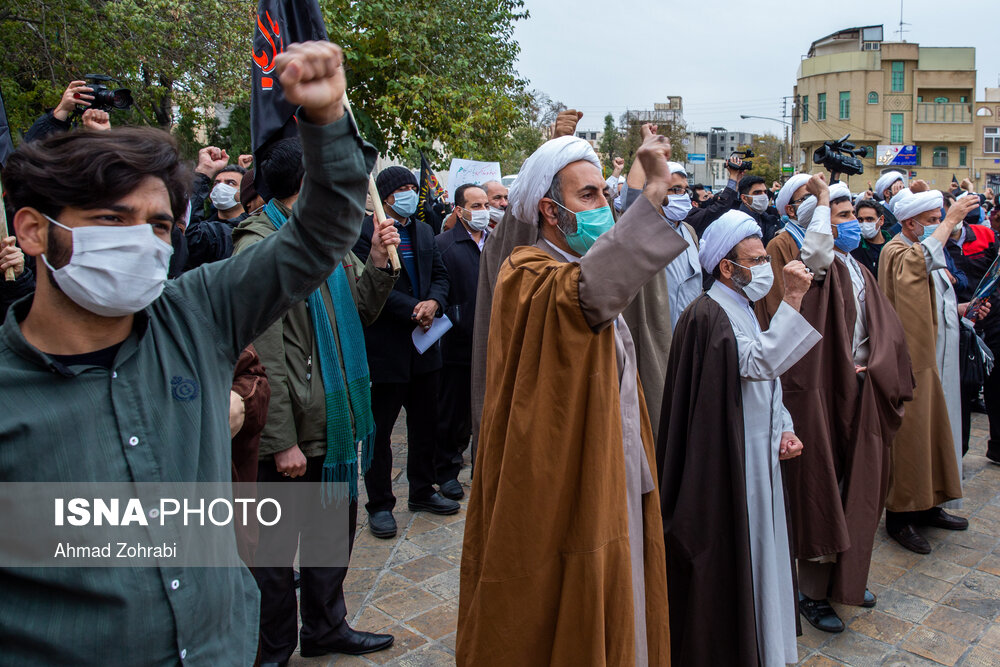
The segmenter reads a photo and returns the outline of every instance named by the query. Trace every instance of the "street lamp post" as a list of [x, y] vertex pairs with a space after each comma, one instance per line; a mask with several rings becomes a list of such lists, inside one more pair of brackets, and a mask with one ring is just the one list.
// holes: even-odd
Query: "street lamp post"
[[753, 118], [773, 121], [781, 123], [785, 125], [785, 139], [782, 145], [779, 157], [780, 163], [779, 167], [783, 179], [784, 151], [788, 142], [788, 127], [793, 127], [790, 122], [774, 117], [768, 117], [762, 116], [741, 114], [740, 117], [745, 120]]

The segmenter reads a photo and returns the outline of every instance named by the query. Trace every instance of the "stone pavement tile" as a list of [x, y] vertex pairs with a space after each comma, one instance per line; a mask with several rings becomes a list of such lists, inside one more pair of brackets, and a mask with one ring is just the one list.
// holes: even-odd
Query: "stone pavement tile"
[[888, 614], [872, 609], [872, 613], [857, 617], [847, 626], [853, 631], [890, 644], [895, 645], [914, 627], [912, 623], [898, 619]]
[[904, 570], [908, 570], [917, 565], [922, 557], [922, 556], [909, 551], [900, 546], [895, 541], [891, 540], [881, 545], [878, 549], [873, 552], [872, 560], [891, 565]]
[[392, 625], [382, 631], [392, 635], [396, 638], [393, 644], [389, 649], [365, 655], [367, 659], [377, 664], [387, 664], [404, 655], [426, 644], [427, 639], [400, 625]]
[[350, 614], [350, 610], [356, 610], [361, 608], [367, 595], [367, 592], [345, 592], [344, 595], [346, 608]]
[[434, 645], [427, 645], [418, 650], [408, 654], [398, 659], [392, 663], [392, 667], [449, 667], [455, 665], [455, 657], [442, 647]]
[[375, 605], [381, 610], [398, 620], [405, 620], [422, 613], [440, 604], [441, 600], [432, 594], [415, 587], [405, 591], [376, 600]]
[[[460, 511], [459, 513], [447, 516], [439, 516], [441, 515], [433, 516], [432, 520], [441, 525], [452, 525], [465, 521], [465, 515], [464, 511]], [[468, 500], [466, 499], [462, 501], [463, 510], [467, 509]]]
[[385, 572], [379, 581], [373, 595], [373, 599], [378, 599], [399, 593], [403, 591], [408, 590], [413, 586], [412, 582], [392, 572]]
[[919, 564], [914, 568], [914, 571], [954, 584], [958, 582], [969, 573], [970, 569], [929, 555], [923, 558]]
[[445, 636], [457, 631], [458, 606], [454, 601], [438, 606], [411, 619], [406, 622], [408, 626], [433, 639], [438, 640]]
[[923, 621], [922, 625], [948, 634], [968, 642], [974, 641], [981, 635], [988, 625], [987, 621], [974, 615], [943, 605], [939, 605], [933, 609]]
[[393, 568], [394, 572], [405, 577], [411, 581], [419, 583], [453, 568], [453, 565], [449, 562], [436, 556], [428, 555], [397, 566]]
[[1000, 577], [1000, 556], [996, 553], [992, 553], [985, 558], [977, 567], [977, 569]]
[[394, 546], [396, 542], [402, 539], [401, 533], [397, 529], [397, 536], [393, 538], [379, 538], [373, 535], [367, 528], [367, 521], [364, 529], [358, 531], [355, 540], [355, 548], [364, 547], [371, 547], [375, 548], [384, 547], [390, 547]]
[[905, 569], [882, 562], [873, 560], [869, 572], [869, 582], [874, 582], [886, 586], [890, 585], [906, 573]]
[[936, 549], [931, 553], [934, 557], [948, 561], [966, 567], [974, 567], [985, 558], [986, 552], [981, 551], [956, 544], [946, 543]]
[[979, 641], [980, 645], [995, 651], [1000, 651], [1000, 625], [996, 624], [991, 624], [987, 631]]
[[797, 664], [803, 663], [808, 657], [812, 655], [813, 650], [800, 644], [797, 644]]
[[296, 652], [288, 659], [288, 667], [324, 667], [329, 663], [332, 656], [328, 655], [312, 658], [304, 658]]
[[392, 559], [390, 566], [395, 566], [402, 563], [427, 555], [428, 552], [418, 546], [411, 541], [405, 540], [399, 547]]
[[833, 638], [833, 634], [824, 632], [817, 629], [807, 622], [804, 618], [800, 617], [801, 623], [802, 635], [798, 637], [799, 644], [811, 649], [816, 649], [821, 647]]
[[893, 585], [895, 589], [937, 602], [950, 592], [954, 584], [914, 571], [910, 571], [902, 577]]
[[837, 667], [843, 663], [831, 659], [821, 654], [815, 654], [803, 662], [800, 662], [800, 667]]
[[458, 597], [460, 590], [460, 570], [454, 567], [453, 568], [427, 580], [422, 585], [423, 588], [443, 599], [450, 600]]
[[452, 652], [456, 651], [457, 633], [453, 633], [449, 635], [440, 639], [440, 643]]
[[412, 523], [409, 527], [406, 533], [407, 539], [436, 529], [442, 525], [430, 520], [433, 515], [423, 514], [415, 517]]
[[393, 619], [372, 605], [368, 605], [354, 621], [351, 625], [355, 630], [369, 632], [378, 632], [394, 623]]
[[871, 610], [869, 609], [854, 605], [846, 605], [831, 601], [831, 604], [838, 616], [839, 616], [846, 626], [855, 618], [862, 615], [871, 613]]
[[932, 609], [933, 604], [918, 597], [891, 589], [884, 592], [878, 600], [878, 608], [882, 611], [904, 620], [917, 623]]
[[363, 569], [355, 567], [350, 567], [344, 580], [343, 589], [346, 592], [362, 592], [366, 593], [373, 588], [380, 572], [376, 569]]
[[902, 650], [897, 650], [886, 657], [882, 664], [882, 667], [939, 667], [942, 664]]
[[967, 644], [958, 639], [937, 631], [922, 627], [917, 629], [900, 643], [900, 648], [948, 666], [955, 665], [967, 648]]
[[353, 568], [382, 568], [391, 555], [391, 547], [387, 545], [378, 547], [359, 547], [354, 549], [351, 557], [350, 566]]
[[966, 531], [938, 531], [940, 532], [948, 532], [944, 539], [951, 544], [956, 544], [983, 552], [990, 552], [995, 548], [1000, 540], [1000, 538], [982, 533], [971, 528]]
[[446, 549], [450, 549], [461, 543], [462, 539], [462, 533], [453, 531], [450, 527], [443, 526], [428, 532], [408, 538], [409, 542], [414, 544], [431, 553]]
[[994, 598], [1000, 599], [1000, 577], [984, 572], [976, 570], [972, 572], [964, 578], [961, 584], [969, 589]]
[[946, 605], [981, 617], [991, 621], [1000, 613], [1000, 600], [981, 594], [967, 588], [960, 584], [947, 596], [941, 602]]
[[978, 646], [971, 649], [966, 655], [962, 661], [958, 663], [961, 667], [1000, 667], [1000, 653], [989, 650], [980, 646]]
[[885, 643], [854, 632], [848, 629], [838, 634], [821, 649], [822, 654], [838, 660], [843, 664], [855, 667], [866, 667], [880, 665], [885, 656], [892, 650], [891, 646]]
[[[374, 664], [362, 656], [353, 656], [338, 654], [329, 657], [331, 662], [326, 663], [326, 667], [367, 667]], [[294, 667], [294, 663], [290, 662], [288, 666]]]

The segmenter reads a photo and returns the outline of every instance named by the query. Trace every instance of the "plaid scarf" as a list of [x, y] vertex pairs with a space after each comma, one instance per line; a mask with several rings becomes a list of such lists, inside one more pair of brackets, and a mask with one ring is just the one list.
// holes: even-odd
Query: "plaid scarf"
[[[358, 498], [358, 441], [362, 443], [361, 470], [367, 472], [372, 460], [375, 426], [371, 408], [370, 379], [362, 326], [343, 265], [339, 262], [332, 274], [325, 280], [332, 299], [340, 346], [339, 351], [321, 291], [317, 289], [306, 300], [317, 341], [319, 364], [325, 395], [327, 449], [322, 472], [324, 505], [331, 499], [343, 500], [343, 483], [348, 484], [350, 501]], [[276, 228], [280, 229], [288, 220], [273, 199], [265, 206], [265, 212]], [[347, 377], [341, 372], [341, 358]]]

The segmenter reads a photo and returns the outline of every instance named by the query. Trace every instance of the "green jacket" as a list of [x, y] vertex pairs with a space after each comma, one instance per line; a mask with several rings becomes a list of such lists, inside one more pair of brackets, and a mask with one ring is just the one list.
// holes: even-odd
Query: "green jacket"
[[[325, 394], [319, 367], [319, 357], [316, 338], [306, 301], [301, 301], [292, 307], [283, 317], [268, 328], [254, 343], [268, 377], [272, 392], [266, 424], [262, 433], [259, 451], [260, 460], [273, 460], [273, 454], [298, 444], [305, 457], [326, 456], [326, 417]], [[370, 259], [364, 266], [351, 251], [341, 261], [348, 276], [353, 297], [363, 326], [367, 326], [377, 318], [398, 276], [398, 272], [391, 273], [374, 266]], [[276, 231], [269, 218], [262, 212], [243, 221], [233, 232], [234, 254], [238, 254]], [[321, 289], [338, 350], [340, 345], [335, 313], [328, 287], [324, 283]], [[282, 212], [288, 215], [289, 209], [276, 201]], [[341, 376], [347, 375], [341, 360]]]

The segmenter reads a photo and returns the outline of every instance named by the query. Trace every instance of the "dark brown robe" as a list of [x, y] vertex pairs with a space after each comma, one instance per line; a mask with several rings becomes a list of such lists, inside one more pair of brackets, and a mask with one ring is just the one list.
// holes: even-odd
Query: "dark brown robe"
[[[790, 530], [796, 558], [807, 559], [836, 554], [837, 559], [833, 569], [831, 598], [853, 606], [863, 602], [875, 534], [888, 491], [889, 448], [903, 417], [903, 402], [912, 399], [913, 379], [903, 332], [899, 318], [870, 273], [861, 266], [865, 281], [864, 305], [867, 313], [870, 358], [867, 373], [859, 381], [853, 359], [853, 337], [857, 314], [848, 266], [834, 257], [824, 280], [814, 280], [799, 311], [824, 338], [782, 376], [784, 403], [793, 418], [796, 434], [804, 444], [802, 455], [782, 463], [792, 522]], [[775, 264], [776, 275], [783, 266]]]
[[713, 299], [703, 293], [688, 308], [677, 322], [675, 341], [669, 356], [656, 452], [667, 563], [667, 580], [669, 585], [671, 654], [676, 664], [693, 667], [728, 665], [751, 667], [759, 664], [752, 579], [744, 447], [744, 421], [737, 346], [729, 316]]
[[[245, 417], [241, 429], [232, 439], [232, 482], [239, 485], [241, 496], [253, 492], [257, 481], [258, 453], [261, 436], [267, 417], [271, 393], [270, 385], [264, 368], [252, 343], [242, 351], [234, 371], [232, 390], [244, 399]], [[236, 524], [237, 547], [241, 558], [247, 566], [253, 566], [253, 557], [258, 541], [259, 528], [255, 521], [246, 525]]]

